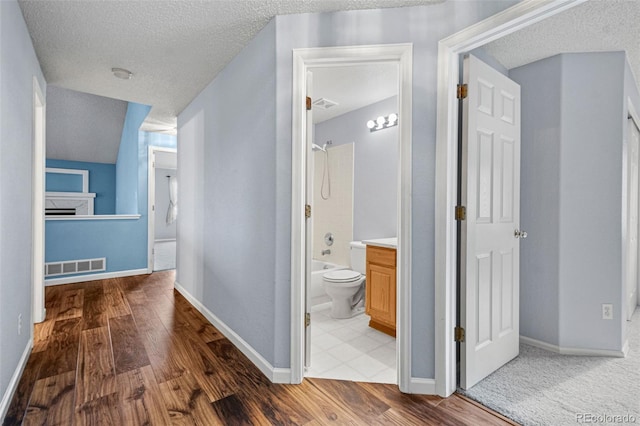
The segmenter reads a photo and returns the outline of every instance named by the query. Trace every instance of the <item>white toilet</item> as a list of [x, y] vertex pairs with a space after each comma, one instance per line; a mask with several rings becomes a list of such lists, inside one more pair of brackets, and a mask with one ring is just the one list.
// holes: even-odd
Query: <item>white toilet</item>
[[332, 300], [331, 318], [339, 319], [350, 318], [364, 311], [364, 306], [366, 262], [366, 245], [359, 241], [350, 242], [351, 269], [345, 269], [328, 272], [323, 275], [323, 284], [326, 292]]

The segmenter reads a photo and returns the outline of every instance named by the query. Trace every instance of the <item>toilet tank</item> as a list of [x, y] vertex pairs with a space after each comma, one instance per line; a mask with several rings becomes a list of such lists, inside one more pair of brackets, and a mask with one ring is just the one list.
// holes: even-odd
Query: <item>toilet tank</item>
[[351, 269], [364, 275], [366, 272], [366, 245], [359, 241], [354, 241], [350, 243], [350, 249]]

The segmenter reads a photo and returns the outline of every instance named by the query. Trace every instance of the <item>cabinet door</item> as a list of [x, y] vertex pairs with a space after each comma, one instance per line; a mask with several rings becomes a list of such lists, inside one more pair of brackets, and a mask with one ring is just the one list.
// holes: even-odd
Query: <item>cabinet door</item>
[[368, 314], [374, 319], [390, 326], [395, 327], [396, 310], [396, 272], [394, 268], [372, 264], [368, 264], [368, 289]]

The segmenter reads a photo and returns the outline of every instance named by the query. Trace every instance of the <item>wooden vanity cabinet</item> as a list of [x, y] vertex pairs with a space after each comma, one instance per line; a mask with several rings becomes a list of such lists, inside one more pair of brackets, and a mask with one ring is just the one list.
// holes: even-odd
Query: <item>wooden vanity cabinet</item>
[[396, 250], [390, 248], [367, 245], [366, 250], [366, 293], [365, 306], [366, 314], [370, 316], [369, 326], [380, 331], [395, 337], [396, 333]]

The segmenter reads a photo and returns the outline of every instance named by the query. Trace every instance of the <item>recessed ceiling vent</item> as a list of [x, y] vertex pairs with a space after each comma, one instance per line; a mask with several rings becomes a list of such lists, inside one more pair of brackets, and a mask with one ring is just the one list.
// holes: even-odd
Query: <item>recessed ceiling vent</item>
[[313, 102], [313, 105], [319, 108], [321, 108], [326, 110], [337, 105], [338, 105], [338, 103], [334, 101], [329, 100], [325, 98], [319, 98]]

